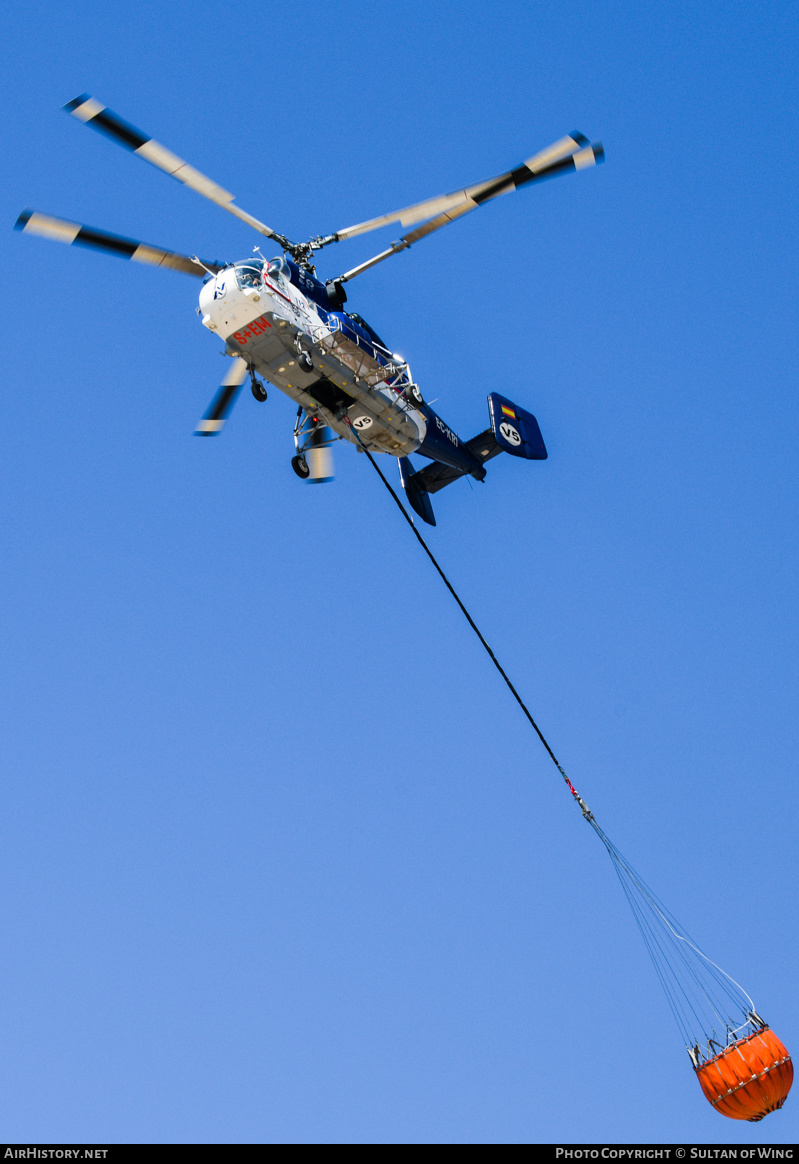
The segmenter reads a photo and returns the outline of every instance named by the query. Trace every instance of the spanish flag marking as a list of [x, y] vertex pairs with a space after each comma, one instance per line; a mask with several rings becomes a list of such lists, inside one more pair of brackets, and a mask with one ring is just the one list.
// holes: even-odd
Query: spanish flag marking
[[503, 405], [501, 407], [503, 414], [516, 420], [515, 412], [510, 408]]

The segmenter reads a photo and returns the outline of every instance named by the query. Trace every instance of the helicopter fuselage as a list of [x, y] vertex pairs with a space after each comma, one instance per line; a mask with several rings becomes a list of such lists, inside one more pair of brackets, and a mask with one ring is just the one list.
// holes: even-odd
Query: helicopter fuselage
[[340, 288], [331, 290], [289, 259], [283, 258], [268, 262], [258, 259], [246, 260], [225, 268], [204, 283], [198, 303], [203, 325], [224, 340], [227, 354], [244, 359], [248, 366], [297, 403], [309, 415], [317, 416], [338, 436], [373, 452], [381, 452], [401, 458], [416, 452], [482, 478], [486, 475], [481, 462], [421, 398], [405, 361], [389, 351], [363, 319], [342, 311]]
[[[544, 460], [548, 454], [535, 416], [497, 392], [488, 393], [490, 427], [465, 442], [425, 403], [404, 359], [391, 351], [360, 315], [345, 311], [345, 283], [493, 199], [524, 186], [595, 165], [604, 159], [603, 146], [575, 130], [500, 175], [302, 242], [293, 242], [236, 204], [233, 194], [85, 92], [66, 104], [65, 111], [277, 243], [284, 254], [268, 262], [262, 256], [224, 265], [28, 209], [21, 212], [14, 228], [64, 243], [85, 246], [131, 260], [204, 278], [198, 311], [205, 327], [221, 336], [232, 364], [194, 432], [207, 437], [220, 432], [249, 372], [253, 395], [262, 402], [268, 397], [257, 373], [299, 404], [294, 433], [296, 454], [291, 463], [298, 476], [316, 481], [331, 480], [329, 445], [333, 437], [350, 441], [360, 451], [384, 453], [398, 457], [401, 482], [413, 510], [429, 524], [436, 524], [428, 496], [466, 474], [484, 481], [484, 463], [502, 451], [527, 460]], [[382, 251], [324, 284], [316, 278], [311, 258], [325, 247], [398, 222], [410, 229]], [[418, 452], [433, 463], [419, 470], [412, 465], [409, 455]], [[316, 463], [312, 469], [304, 455], [307, 449]]]

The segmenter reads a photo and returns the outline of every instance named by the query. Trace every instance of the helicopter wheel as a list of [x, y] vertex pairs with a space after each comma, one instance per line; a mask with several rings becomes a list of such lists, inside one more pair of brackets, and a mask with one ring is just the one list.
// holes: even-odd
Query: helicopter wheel
[[251, 391], [254, 398], [260, 402], [265, 402], [267, 399], [267, 392], [263, 384], [254, 377], [251, 382]]
[[310, 475], [310, 469], [304, 455], [300, 454], [292, 458], [291, 464], [294, 471], [302, 480], [307, 480]]
[[417, 386], [414, 385], [407, 390], [406, 394], [412, 405], [418, 408], [422, 406], [424, 402], [422, 395]]
[[303, 350], [298, 353], [297, 360], [297, 364], [302, 371], [308, 373], [313, 370], [313, 361], [309, 353], [308, 353]]

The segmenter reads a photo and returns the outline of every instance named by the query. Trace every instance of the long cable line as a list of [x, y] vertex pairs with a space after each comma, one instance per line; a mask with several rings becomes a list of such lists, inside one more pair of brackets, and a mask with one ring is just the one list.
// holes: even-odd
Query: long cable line
[[535, 731], [551, 759], [569, 788], [587, 820], [593, 821], [593, 815], [574, 787], [526, 705], [498, 660], [413, 521], [395, 491], [382, 472], [369, 450], [358, 439], [360, 445], [422, 547], [458, 605], [478, 639]]
[[578, 793], [526, 705], [396, 493], [353, 427], [355, 438], [392, 498], [540, 740], [588, 822], [601, 840], [612, 861], [653, 966], [695, 1066], [714, 1051], [714, 1042], [725, 1044], [738, 1037], [744, 1028], [758, 1029], [762, 1021], [756, 1013], [751, 999], [741, 986], [706, 955], [670, 913], [597, 823], [592, 812]]

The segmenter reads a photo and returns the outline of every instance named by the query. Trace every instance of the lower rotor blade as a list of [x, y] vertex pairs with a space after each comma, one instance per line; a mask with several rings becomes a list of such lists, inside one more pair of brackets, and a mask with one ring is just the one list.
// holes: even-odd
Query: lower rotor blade
[[242, 385], [248, 374], [249, 370], [248, 364], [239, 357], [234, 360], [209, 408], [195, 429], [195, 435], [206, 436], [216, 435], [221, 431], [238, 395]]
[[218, 273], [225, 266], [218, 263], [201, 263], [188, 256], [94, 228], [60, 219], [26, 209], [19, 217], [15, 225], [16, 229], [55, 241], [89, 247], [135, 261], [182, 272], [203, 279], [208, 270]]
[[319, 426], [313, 433], [310, 444], [305, 454], [306, 460], [310, 471], [308, 480], [312, 483], [326, 483], [334, 480], [334, 462], [331, 444], [332, 432], [328, 426]]

